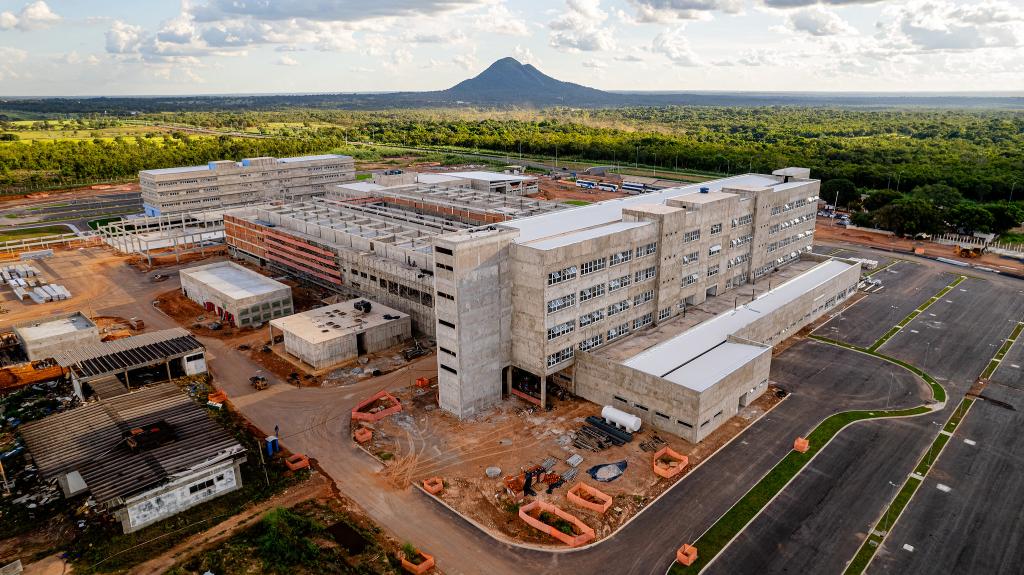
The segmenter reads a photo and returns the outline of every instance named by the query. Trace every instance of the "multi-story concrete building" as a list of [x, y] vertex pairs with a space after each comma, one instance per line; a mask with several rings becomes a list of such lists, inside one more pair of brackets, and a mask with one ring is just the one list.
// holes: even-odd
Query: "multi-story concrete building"
[[288, 158], [263, 157], [244, 159], [239, 162], [229, 161], [213, 161], [204, 166], [194, 166], [147, 170], [139, 172], [144, 209], [147, 216], [214, 210], [278, 199], [295, 200], [323, 194], [330, 185], [355, 180], [354, 159], [349, 156], [329, 154]]
[[554, 381], [571, 389], [576, 354], [591, 351], [668, 320], [692, 306], [768, 275], [811, 249], [819, 181], [810, 179], [808, 170], [791, 168], [772, 175], [744, 175], [586, 206], [561, 214], [549, 214], [510, 221], [492, 227], [434, 237], [438, 357], [441, 407], [461, 417], [474, 416], [499, 400], [506, 389], [545, 404], [547, 386]]
[[402, 178], [353, 183], [335, 187], [325, 198], [232, 210], [224, 214], [226, 242], [232, 255], [273, 268], [327, 288], [366, 297], [409, 315], [416, 331], [432, 335], [436, 325], [434, 314], [434, 254], [431, 238], [494, 223], [565, 209], [565, 205], [526, 198], [513, 194], [476, 190], [463, 178], [426, 178], [420, 181], [416, 174], [396, 174]]

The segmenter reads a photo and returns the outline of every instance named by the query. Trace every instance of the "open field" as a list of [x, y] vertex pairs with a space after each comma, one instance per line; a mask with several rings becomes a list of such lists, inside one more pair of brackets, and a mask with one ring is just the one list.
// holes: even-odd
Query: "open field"
[[46, 226], [11, 229], [0, 229], [0, 242], [26, 239], [55, 234], [65, 234], [74, 231], [67, 226], [59, 225], [46, 225]]

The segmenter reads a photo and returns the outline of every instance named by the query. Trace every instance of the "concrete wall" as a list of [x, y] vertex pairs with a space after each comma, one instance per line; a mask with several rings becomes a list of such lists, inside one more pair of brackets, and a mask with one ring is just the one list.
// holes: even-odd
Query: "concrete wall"
[[[207, 469], [173, 481], [168, 484], [132, 497], [126, 500], [114, 514], [121, 522], [124, 533], [130, 533], [170, 517], [187, 509], [240, 488], [242, 480], [239, 466], [245, 459], [235, 461], [226, 461]], [[207, 480], [212, 480], [212, 485], [205, 485]]]
[[294, 311], [290, 287], [286, 286], [266, 293], [240, 298], [231, 298], [220, 292], [197, 280], [183, 270], [180, 274], [181, 288], [184, 295], [201, 306], [205, 306], [206, 302], [210, 302], [233, 316], [235, 324], [240, 326], [259, 325], [275, 318], [291, 315]]
[[396, 320], [392, 320], [361, 332], [349, 332], [323, 342], [311, 342], [290, 331], [282, 329], [284, 340], [285, 351], [306, 363], [316, 370], [325, 369], [356, 358], [358, 354], [358, 334], [362, 334], [366, 353], [374, 353], [398, 345], [412, 336], [411, 319], [405, 316]]
[[[101, 343], [98, 328], [94, 325], [73, 331], [41, 337], [29, 337], [24, 334], [23, 330], [16, 326], [14, 330], [26, 354], [31, 361], [46, 359], [52, 357], [58, 352], [81, 345], [88, 345]], [[37, 323], [45, 323], [53, 318], [47, 318]]]

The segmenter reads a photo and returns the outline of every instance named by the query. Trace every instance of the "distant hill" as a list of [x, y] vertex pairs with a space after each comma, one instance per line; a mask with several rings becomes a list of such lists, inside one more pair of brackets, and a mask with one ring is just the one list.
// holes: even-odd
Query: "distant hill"
[[610, 92], [552, 78], [531, 65], [507, 57], [498, 60], [478, 75], [444, 90], [419, 92], [307, 94], [107, 97], [49, 98], [0, 98], [0, 120], [4, 111], [43, 115], [57, 113], [97, 113], [126, 114], [134, 112], [239, 110], [268, 110], [290, 108], [386, 109], [438, 107], [467, 107], [488, 108], [565, 106], [583, 108], [638, 106], [734, 106], [738, 107], [783, 106], [826, 107], [872, 109], [910, 107], [968, 109], [1024, 109], [1024, 98], [1017, 95], [943, 94], [733, 92]]

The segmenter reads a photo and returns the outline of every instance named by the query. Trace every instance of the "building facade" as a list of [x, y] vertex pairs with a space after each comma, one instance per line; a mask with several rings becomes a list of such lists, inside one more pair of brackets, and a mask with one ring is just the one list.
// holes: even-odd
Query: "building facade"
[[215, 210], [261, 202], [274, 199], [294, 200], [324, 194], [328, 186], [355, 180], [354, 159], [349, 156], [328, 154], [287, 158], [263, 157], [244, 159], [239, 162], [229, 161], [213, 161], [204, 166], [195, 166], [146, 170], [139, 172], [144, 210], [147, 216]]
[[227, 324], [242, 327], [255, 327], [277, 318], [293, 314], [292, 292], [289, 286], [232, 262], [218, 262], [180, 270], [181, 293]]

